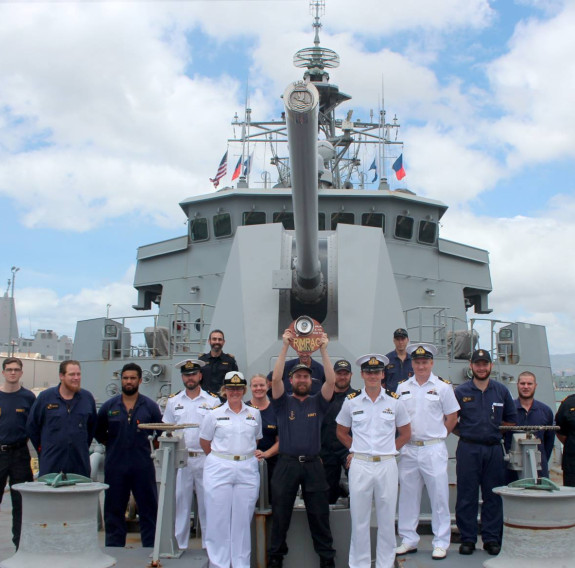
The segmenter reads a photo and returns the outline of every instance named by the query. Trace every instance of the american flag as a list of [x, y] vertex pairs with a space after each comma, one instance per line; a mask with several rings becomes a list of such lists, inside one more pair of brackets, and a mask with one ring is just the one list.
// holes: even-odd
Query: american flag
[[214, 188], [218, 187], [220, 179], [221, 179], [226, 175], [227, 171], [227, 158], [228, 152], [226, 151], [219, 164], [216, 176], [212, 179], [210, 177], [210, 182], [214, 183]]

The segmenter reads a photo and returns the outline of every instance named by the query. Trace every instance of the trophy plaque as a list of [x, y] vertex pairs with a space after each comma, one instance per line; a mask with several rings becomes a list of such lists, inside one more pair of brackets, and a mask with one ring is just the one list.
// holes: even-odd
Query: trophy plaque
[[313, 353], [319, 349], [321, 339], [324, 333], [324, 329], [320, 323], [312, 318], [304, 315], [298, 318], [290, 324], [289, 329], [294, 333], [294, 337], [291, 343], [291, 345], [295, 351], [302, 352]]

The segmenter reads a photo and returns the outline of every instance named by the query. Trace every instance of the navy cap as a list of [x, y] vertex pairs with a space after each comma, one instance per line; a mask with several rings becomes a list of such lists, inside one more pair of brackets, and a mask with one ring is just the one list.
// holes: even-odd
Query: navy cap
[[308, 371], [311, 376], [312, 372], [312, 368], [302, 363], [299, 363], [294, 366], [289, 373], [289, 377], [294, 376], [292, 375], [298, 371], [303, 370], [304, 370]]
[[493, 362], [492, 361], [490, 354], [487, 350], [479, 349], [474, 351], [471, 358], [471, 362], [474, 363], [480, 361], [485, 361], [489, 363]]
[[244, 377], [242, 373], [238, 371], [232, 371], [225, 374], [223, 385], [225, 387], [247, 387], [247, 382]]
[[340, 371], [346, 371], [351, 372], [352, 368], [350, 362], [344, 359], [339, 359], [334, 365], [334, 370], [335, 372]]
[[362, 371], [367, 370], [371, 370], [375, 371], [380, 370], [384, 370], [385, 366], [389, 364], [389, 360], [386, 356], [379, 354], [371, 353], [373, 354], [367, 354], [357, 359], [356, 364], [359, 365]]
[[406, 329], [402, 328], [395, 329], [393, 337], [396, 338], [406, 338], [408, 337], [408, 333]]
[[434, 345], [427, 343], [414, 343], [407, 346], [406, 351], [410, 355], [412, 359], [433, 359], [436, 354], [437, 356], [437, 349]]
[[195, 359], [188, 359], [180, 362], [176, 364], [176, 367], [179, 367], [181, 374], [185, 375], [186, 374], [190, 374], [196, 371], [201, 371], [201, 368], [205, 366], [205, 362]]

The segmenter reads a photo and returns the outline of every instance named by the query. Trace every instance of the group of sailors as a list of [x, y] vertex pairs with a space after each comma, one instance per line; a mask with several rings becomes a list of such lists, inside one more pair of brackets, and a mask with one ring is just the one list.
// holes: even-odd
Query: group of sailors
[[[371, 564], [370, 525], [372, 505], [378, 522], [376, 568], [392, 568], [396, 557], [417, 552], [419, 537], [417, 531], [422, 490], [425, 485], [431, 501], [434, 560], [445, 559], [451, 540], [447, 466], [448, 458], [445, 440], [452, 431], [460, 437], [457, 449], [457, 489], [456, 520], [460, 535], [459, 554], [473, 554], [478, 538], [478, 496], [482, 488], [481, 537], [487, 554], [499, 554], [502, 536], [502, 503], [492, 489], [509, 481], [506, 476], [500, 426], [516, 424], [553, 425], [553, 411], [534, 398], [536, 378], [528, 371], [518, 377], [518, 398], [514, 401], [505, 385], [489, 379], [493, 363], [488, 350], [474, 350], [470, 362], [472, 379], [456, 387], [432, 372], [436, 348], [426, 343], [410, 343], [405, 329], [394, 332], [395, 349], [387, 355], [368, 353], [356, 359], [365, 386], [360, 390], [351, 388], [352, 366], [346, 359], [331, 363], [328, 353], [329, 338], [324, 334], [320, 341], [321, 365], [303, 352], [293, 361], [285, 361], [295, 335], [289, 329], [283, 333], [281, 349], [270, 377], [255, 375], [248, 384], [231, 355], [223, 353], [224, 334], [216, 329], [210, 336], [210, 353], [178, 363], [184, 389], [169, 398], [163, 416], [157, 403], [139, 392], [143, 370], [135, 363], [127, 363], [121, 371], [121, 393], [105, 402], [97, 412], [93, 395], [81, 387], [81, 369], [78, 361], [63, 361], [60, 366], [60, 384], [41, 392], [37, 398], [20, 384], [22, 360], [11, 357], [2, 362], [4, 382], [0, 390], [0, 487], [33, 480], [27, 443], [28, 437], [38, 452], [40, 475], [61, 472], [90, 476], [89, 448], [94, 438], [106, 447], [104, 517], [107, 546], [126, 546], [125, 512], [132, 493], [138, 508], [143, 547], [154, 545], [157, 502], [155, 470], [150, 454], [149, 432], [137, 426], [146, 423], [186, 424], [181, 432], [188, 452], [188, 465], [177, 472], [175, 537], [181, 549], [188, 548], [192, 503], [195, 492], [203, 545], [214, 568], [249, 568], [251, 551], [250, 525], [259, 493], [260, 479], [258, 460], [267, 460], [272, 508], [271, 535], [267, 566], [279, 568], [288, 552], [287, 537], [297, 492], [301, 489], [313, 544], [321, 568], [334, 567], [336, 552], [331, 531], [329, 505], [347, 492], [340, 483], [342, 469], [348, 476], [351, 522], [349, 567], [368, 568]], [[565, 482], [572, 485], [575, 453], [575, 402], [568, 397], [557, 414], [560, 440], [565, 444], [564, 463]], [[12, 489], [14, 545], [20, 545], [21, 497]], [[548, 475], [547, 463], [553, 447], [552, 432], [541, 433], [541, 474]], [[394, 523], [398, 503], [398, 546]], [[252, 397], [244, 403], [249, 385]]]

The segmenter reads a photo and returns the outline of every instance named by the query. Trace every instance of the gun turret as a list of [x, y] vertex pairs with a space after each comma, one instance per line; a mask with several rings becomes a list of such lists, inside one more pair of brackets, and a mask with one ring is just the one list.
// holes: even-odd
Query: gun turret
[[320, 302], [325, 294], [325, 286], [319, 259], [318, 236], [318, 129], [319, 93], [313, 84], [301, 80], [288, 85], [284, 93], [289, 148], [292, 190], [292, 198], [296, 239], [296, 259], [292, 290], [298, 301], [304, 304], [314, 304]]

